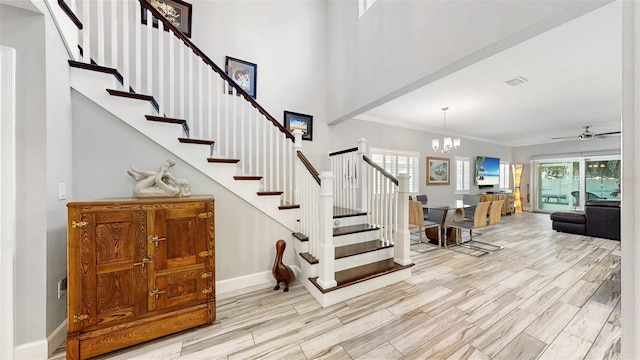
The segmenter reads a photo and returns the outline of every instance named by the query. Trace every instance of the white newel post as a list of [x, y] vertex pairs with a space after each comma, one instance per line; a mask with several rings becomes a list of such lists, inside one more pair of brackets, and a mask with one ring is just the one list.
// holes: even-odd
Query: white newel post
[[401, 265], [410, 265], [412, 262], [410, 258], [410, 236], [408, 220], [409, 216], [409, 202], [408, 198], [409, 194], [409, 182], [410, 176], [405, 173], [398, 175], [399, 182], [398, 199], [398, 224], [397, 222], [398, 230], [397, 237], [394, 248], [395, 254], [395, 262]]
[[367, 155], [367, 140], [364, 138], [360, 138], [358, 141], [358, 149], [357, 153], [358, 169], [359, 173], [356, 175], [358, 176], [357, 183], [358, 181], [357, 187], [356, 204], [358, 211], [365, 212], [369, 210], [367, 206], [368, 204], [368, 198], [367, 177], [364, 175], [367, 174], [367, 165], [363, 159], [363, 155]]
[[320, 254], [319, 255], [319, 271], [318, 284], [324, 289], [330, 288], [336, 286], [335, 275], [335, 250], [333, 242], [333, 232], [332, 228], [333, 212], [333, 183], [334, 177], [331, 172], [322, 171], [320, 175], [321, 183], [320, 195], [319, 218]]
[[[293, 193], [292, 204], [300, 205], [300, 186], [299, 182], [301, 181], [300, 174], [300, 167], [293, 165]], [[302, 137], [303, 133], [301, 129], [297, 129], [292, 132], [294, 139], [293, 150], [293, 155], [292, 164], [296, 164], [298, 160], [297, 159], [297, 151], [302, 150]]]

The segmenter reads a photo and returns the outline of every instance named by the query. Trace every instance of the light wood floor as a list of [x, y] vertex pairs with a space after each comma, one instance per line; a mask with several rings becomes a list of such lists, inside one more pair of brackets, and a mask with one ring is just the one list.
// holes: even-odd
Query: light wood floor
[[[264, 290], [218, 302], [216, 324], [170, 336], [101, 357], [107, 359], [333, 359], [614, 359], [620, 358], [620, 242], [553, 232], [548, 214], [518, 213], [504, 217], [499, 225], [478, 231], [476, 239], [505, 246], [503, 250], [478, 258], [424, 244], [413, 246], [415, 266], [410, 280], [322, 309], [297, 280], [288, 292]], [[55, 353], [50, 359], [65, 358], [62, 350]]]

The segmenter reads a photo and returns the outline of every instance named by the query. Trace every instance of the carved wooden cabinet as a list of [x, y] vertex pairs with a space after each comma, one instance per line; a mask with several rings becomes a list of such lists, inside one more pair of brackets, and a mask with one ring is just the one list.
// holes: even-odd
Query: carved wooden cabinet
[[197, 326], [213, 323], [215, 317], [214, 204], [212, 197], [126, 199], [68, 203], [68, 318], [67, 359], [81, 359], [88, 358]]

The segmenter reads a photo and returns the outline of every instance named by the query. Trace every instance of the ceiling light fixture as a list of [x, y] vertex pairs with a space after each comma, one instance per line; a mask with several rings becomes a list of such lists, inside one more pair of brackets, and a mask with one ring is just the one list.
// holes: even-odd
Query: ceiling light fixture
[[443, 142], [443, 146], [441, 149], [439, 139], [432, 139], [432, 146], [435, 152], [447, 153], [451, 151], [452, 148], [456, 150], [460, 147], [461, 140], [458, 138], [453, 139], [450, 137], [446, 136], [446, 112], [449, 108], [444, 106], [442, 109], [444, 113], [444, 123]]

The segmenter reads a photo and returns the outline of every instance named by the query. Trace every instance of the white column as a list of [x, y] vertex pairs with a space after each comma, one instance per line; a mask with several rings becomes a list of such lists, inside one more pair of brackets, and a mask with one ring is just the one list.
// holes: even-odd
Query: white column
[[409, 217], [409, 202], [408, 198], [409, 194], [409, 182], [410, 176], [405, 173], [398, 175], [399, 182], [398, 197], [398, 215], [397, 222], [398, 230], [394, 248], [394, 261], [401, 265], [408, 265], [412, 263], [410, 256], [410, 246]]
[[640, 67], [640, 4], [636, 1], [623, 1], [622, 6], [622, 122], [622, 159], [621, 246], [621, 288], [623, 295], [621, 299], [621, 324], [622, 328], [621, 345], [621, 359], [640, 359], [640, 308], [637, 304], [640, 300], [640, 245], [637, 240], [640, 235], [640, 190], [640, 144], [637, 140], [640, 136]]
[[335, 250], [333, 242], [333, 231], [332, 226], [333, 222], [333, 183], [334, 177], [332, 173], [324, 171], [320, 175], [321, 182], [319, 212], [319, 234], [320, 238], [319, 263], [319, 276], [317, 282], [323, 289], [334, 287], [338, 284], [335, 280]]
[[367, 187], [367, 180], [365, 174], [367, 174], [367, 168], [369, 165], [365, 163], [363, 159], [363, 155], [367, 155], [367, 140], [363, 138], [358, 139], [357, 164], [358, 173], [356, 194], [356, 208], [359, 210], [357, 211], [366, 212], [370, 209], [367, 208], [368, 202], [368, 196], [369, 190]]
[[292, 159], [293, 171], [293, 194], [292, 205], [300, 205], [300, 186], [299, 182], [302, 181], [300, 175], [300, 167], [295, 165], [299, 163], [297, 159], [297, 151], [302, 150], [302, 138], [303, 132], [299, 129], [293, 130], [294, 139]]

